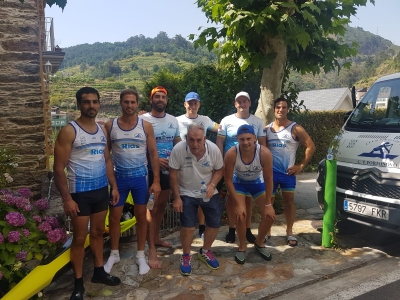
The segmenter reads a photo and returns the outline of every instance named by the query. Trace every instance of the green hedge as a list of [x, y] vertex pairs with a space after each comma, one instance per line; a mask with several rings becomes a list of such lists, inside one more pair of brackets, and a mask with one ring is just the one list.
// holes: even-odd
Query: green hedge
[[[346, 111], [310, 111], [291, 116], [291, 119], [295, 121], [304, 128], [310, 136], [315, 144], [316, 150], [306, 170], [314, 170], [315, 168], [322, 159], [326, 157], [327, 151], [333, 138], [340, 130], [344, 122], [344, 116]], [[304, 147], [300, 146], [297, 152], [297, 161], [301, 160], [304, 156]]]

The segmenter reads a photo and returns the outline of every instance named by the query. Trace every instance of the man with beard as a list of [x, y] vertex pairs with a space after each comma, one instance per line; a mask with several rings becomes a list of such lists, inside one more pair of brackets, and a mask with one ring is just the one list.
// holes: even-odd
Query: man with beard
[[[186, 110], [186, 114], [177, 117], [179, 124], [180, 135], [182, 140], [186, 140], [187, 128], [189, 125], [194, 123], [203, 126], [204, 130], [204, 135], [206, 135], [207, 131], [217, 132], [219, 124], [211, 120], [208, 116], [201, 115], [197, 114], [200, 107], [200, 97], [198, 93], [194, 92], [189, 92], [185, 98], [184, 106]], [[200, 206], [199, 208], [197, 217], [199, 222], [199, 236], [203, 238], [203, 234], [205, 230], [205, 217]]]
[[[153, 194], [156, 201], [160, 192], [159, 164], [155, 137], [152, 125], [148, 122], [138, 118], [137, 113], [139, 96], [136, 90], [123, 90], [120, 95], [120, 103], [122, 111], [122, 116], [109, 121], [105, 126], [107, 134], [108, 145], [112, 150], [112, 157], [115, 168], [115, 173], [120, 199], [118, 203], [110, 207], [109, 222], [111, 245], [111, 252], [108, 260], [104, 267], [106, 272], [109, 273], [114, 263], [118, 263], [120, 260], [118, 248], [120, 233], [120, 221], [127, 196], [131, 192], [134, 202], [134, 214], [136, 219], [138, 252], [136, 256], [140, 275], [146, 274], [150, 268], [160, 268], [162, 264], [158, 261], [154, 241], [154, 236], [149, 236], [149, 265], [146, 263], [144, 252], [147, 233], [147, 211], [146, 206], [149, 194]], [[153, 183], [148, 190], [147, 152], [154, 172], [153, 177]]]
[[[90, 220], [90, 244], [94, 259], [94, 273], [91, 281], [95, 283], [101, 283], [112, 286], [119, 285], [121, 282], [119, 278], [112, 276], [105, 272], [103, 265], [103, 238], [105, 219], [109, 203], [116, 204], [119, 200], [119, 195], [114, 174], [112, 163], [107, 145], [106, 132], [94, 121], [100, 107], [100, 97], [96, 88], [84, 87], [76, 92], [77, 105], [81, 113], [79, 118], [71, 122], [60, 131], [55, 144], [54, 155], [54, 171], [55, 183], [61, 195], [65, 214], [71, 217], [73, 229], [73, 238], [70, 257], [75, 277], [75, 287], [70, 299], [75, 300], [83, 299], [84, 290], [83, 277], [84, 244], [88, 233], [88, 226]], [[108, 183], [112, 188], [111, 201], [108, 192]], [[69, 185], [64, 170], [67, 166]]]
[[[266, 132], [262, 120], [250, 113], [250, 109], [251, 103], [249, 94], [243, 91], [236, 94], [234, 104], [237, 112], [222, 119], [218, 130], [218, 134], [216, 142], [217, 145], [224, 155], [230, 148], [238, 143], [237, 138], [237, 131], [240, 126], [246, 124], [251, 125], [254, 129], [256, 135], [256, 139], [260, 145], [266, 146]], [[226, 207], [229, 225], [229, 230], [225, 238], [226, 243], [235, 243], [235, 217], [234, 202], [228, 193], [227, 203]], [[254, 243], [256, 238], [251, 231], [252, 199], [250, 195], [246, 195], [246, 201], [247, 218], [246, 223], [246, 238], [249, 243]]]
[[[138, 117], [152, 124], [155, 136], [159, 160], [159, 164], [161, 169], [160, 178], [161, 191], [158, 198], [155, 202], [153, 210], [151, 210], [151, 215], [156, 226], [154, 235], [155, 239], [155, 245], [169, 248], [173, 246], [170, 243], [161, 239], [159, 235], [164, 214], [170, 195], [169, 172], [169, 168], [168, 166], [170, 154], [174, 145], [182, 140], [179, 135], [179, 127], [178, 122], [175, 117], [165, 112], [168, 101], [168, 94], [166, 89], [158, 85], [157, 87], [153, 88], [150, 94], [150, 101], [151, 111]], [[149, 166], [149, 185], [152, 185], [154, 178], [154, 173], [151, 164]]]
[[[267, 146], [271, 152], [273, 157], [273, 177], [274, 185], [272, 195], [272, 204], [274, 201], [277, 187], [280, 186], [284, 203], [284, 215], [286, 220], [287, 226], [286, 232], [287, 244], [292, 247], [297, 246], [297, 238], [293, 233], [293, 226], [295, 218], [296, 209], [294, 201], [294, 192], [296, 184], [296, 175], [300, 173], [310, 160], [315, 150], [315, 145], [310, 137], [303, 127], [288, 119], [287, 116], [289, 109], [288, 99], [283, 98], [279, 98], [274, 101], [274, 106], [275, 120], [267, 126]], [[305, 147], [305, 151], [304, 158], [297, 164], [295, 164], [296, 156], [296, 152], [299, 144]], [[272, 234], [269, 231], [268, 235]], [[267, 229], [270, 231], [270, 227]]]

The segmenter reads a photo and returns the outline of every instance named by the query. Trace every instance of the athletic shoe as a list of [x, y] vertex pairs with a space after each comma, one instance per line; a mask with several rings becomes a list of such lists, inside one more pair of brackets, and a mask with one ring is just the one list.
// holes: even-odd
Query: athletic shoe
[[246, 259], [245, 252], [243, 251], [237, 251], [235, 255], [235, 261], [239, 264], [244, 264]]
[[83, 287], [83, 290], [75, 290], [75, 288], [70, 298], [70, 300], [83, 300], [83, 297], [85, 289]]
[[262, 258], [268, 261], [270, 261], [272, 259], [272, 255], [270, 253], [267, 249], [266, 247], [260, 247], [255, 243], [254, 245], [255, 249], [259, 252]]
[[204, 253], [202, 248], [201, 248], [199, 253], [198, 254], [198, 258], [202, 261], [210, 268], [214, 270], [218, 269], [219, 267], [219, 263], [217, 259], [214, 256], [211, 250], [210, 250], [205, 253]]
[[225, 237], [226, 243], [235, 243], [235, 232], [228, 231]]
[[187, 276], [191, 275], [192, 271], [191, 262], [191, 255], [189, 254], [183, 254], [185, 255], [181, 255], [180, 262], [180, 271], [182, 275]]

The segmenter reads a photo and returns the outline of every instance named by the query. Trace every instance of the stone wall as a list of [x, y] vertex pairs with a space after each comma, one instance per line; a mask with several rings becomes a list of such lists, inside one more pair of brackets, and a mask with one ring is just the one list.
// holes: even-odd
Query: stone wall
[[38, 11], [35, 0], [26, 0], [23, 5], [17, 0], [0, 1], [0, 147], [6, 145], [14, 147], [19, 166], [16, 173], [11, 176], [15, 179], [11, 187], [29, 186], [36, 192], [40, 193], [42, 180], [46, 175], [46, 150], [44, 128], [43, 100], [40, 73], [39, 32]]

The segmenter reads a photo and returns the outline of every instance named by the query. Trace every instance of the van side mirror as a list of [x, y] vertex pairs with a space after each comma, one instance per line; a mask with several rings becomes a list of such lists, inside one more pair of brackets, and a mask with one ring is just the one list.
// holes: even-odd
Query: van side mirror
[[344, 116], [344, 124], [350, 116], [353, 111], [347, 111]]

